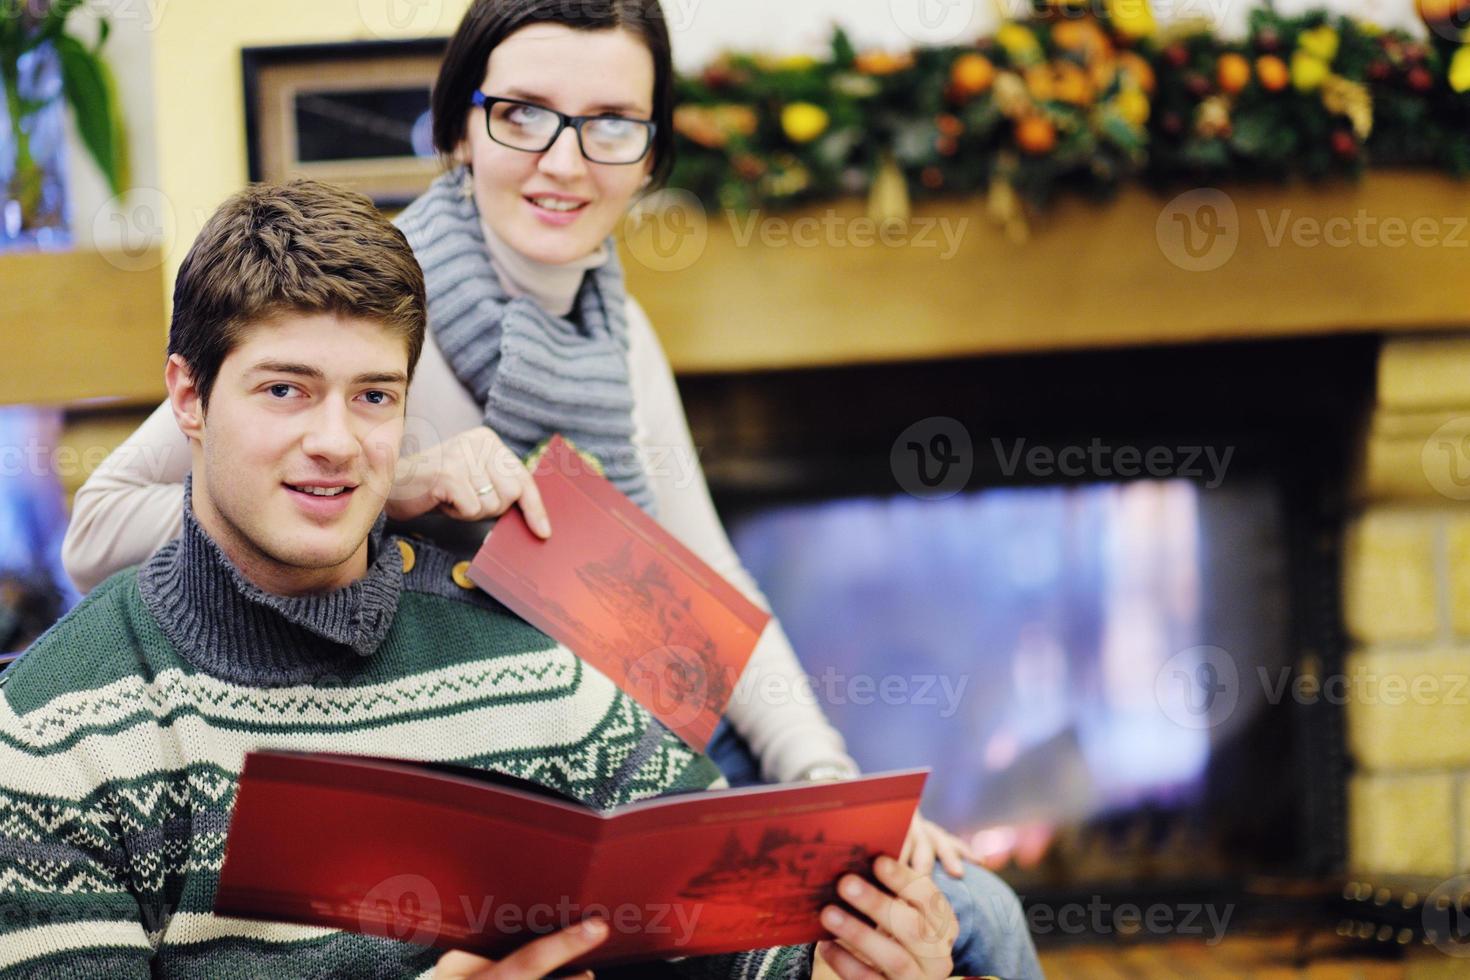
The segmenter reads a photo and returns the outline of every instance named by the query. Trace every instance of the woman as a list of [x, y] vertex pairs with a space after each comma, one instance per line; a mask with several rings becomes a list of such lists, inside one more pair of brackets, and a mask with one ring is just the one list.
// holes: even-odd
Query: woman
[[[403, 458], [387, 513], [459, 551], [477, 546], [489, 520], [518, 505], [537, 535], [554, 533], [523, 458], [556, 431], [599, 459], [613, 483], [757, 602], [764, 599], [733, 551], [711, 503], [671, 371], [647, 317], [626, 291], [611, 233], [639, 192], [662, 181], [672, 164], [673, 69], [667, 28], [656, 0], [480, 0], [471, 6], [450, 42], [433, 97], [435, 144], [453, 166], [397, 219], [425, 270], [431, 329], [410, 391], [410, 436], [423, 449]], [[98, 469], [77, 494], [63, 555], [68, 571], [82, 589], [143, 558], [177, 534], [189, 453], [164, 405]], [[780, 624], [773, 619], [760, 639], [727, 717], [758, 757], [762, 776], [777, 781], [841, 777], [857, 772], [838, 735], [818, 709]], [[1030, 977], [1035, 960], [1013, 895], [979, 869], [964, 867], [965, 845], [917, 816], [904, 850], [907, 861], [927, 876], [937, 855], [950, 873], [971, 918], [1015, 934], [971, 951], [993, 957], [971, 971]], [[741, 692], [794, 691], [784, 698], [762, 700]], [[732, 766], [730, 754], [711, 751], [723, 768]], [[849, 965], [838, 950], [828, 960]]]

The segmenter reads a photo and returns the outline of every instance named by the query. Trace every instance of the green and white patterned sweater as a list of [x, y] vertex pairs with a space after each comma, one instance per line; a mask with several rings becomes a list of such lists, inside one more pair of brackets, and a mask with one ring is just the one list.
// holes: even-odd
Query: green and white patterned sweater
[[[440, 951], [333, 930], [224, 918], [211, 913], [242, 756], [252, 748], [335, 751], [451, 762], [494, 769], [528, 778], [599, 807], [722, 784], [714, 764], [682, 743], [599, 672], [480, 593], [454, 585], [448, 554], [414, 542], [411, 571], [395, 539], [380, 539], [368, 578], [317, 603], [268, 596], [249, 586], [187, 514], [184, 534], [143, 567], [112, 576], [0, 677], [0, 977], [77, 978], [415, 977], [430, 975]], [[811, 968], [809, 947], [678, 961], [679, 973], [713, 977], [805, 977]]]

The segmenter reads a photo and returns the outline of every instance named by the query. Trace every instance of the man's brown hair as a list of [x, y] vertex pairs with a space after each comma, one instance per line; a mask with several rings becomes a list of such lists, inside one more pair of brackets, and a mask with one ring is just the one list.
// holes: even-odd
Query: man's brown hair
[[404, 235], [362, 195], [313, 180], [299, 179], [287, 183], [253, 185], [229, 198], [206, 223], [183, 262], [176, 279], [168, 351], [181, 356], [188, 366], [205, 408], [223, 362], [253, 324], [287, 313], [331, 313], [374, 320], [403, 337], [408, 348], [408, 373], [411, 377], [423, 345], [428, 314], [423, 273]]

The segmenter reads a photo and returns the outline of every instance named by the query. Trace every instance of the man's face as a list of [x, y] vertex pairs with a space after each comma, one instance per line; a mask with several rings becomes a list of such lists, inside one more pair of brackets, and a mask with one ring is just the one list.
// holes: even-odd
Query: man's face
[[252, 583], [281, 595], [340, 589], [366, 573], [367, 537], [384, 506], [403, 434], [408, 364], [405, 340], [375, 321], [329, 314], [289, 314], [248, 328], [242, 343], [224, 359], [208, 403], [193, 431], [175, 390], [176, 367], [170, 367], [170, 386], [181, 425], [194, 441], [194, 509], [201, 524]]

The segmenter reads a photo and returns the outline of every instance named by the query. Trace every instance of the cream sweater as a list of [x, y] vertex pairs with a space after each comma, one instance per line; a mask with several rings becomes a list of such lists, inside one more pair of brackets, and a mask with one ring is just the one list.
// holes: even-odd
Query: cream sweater
[[[189, 446], [165, 402], [104, 461], [77, 493], [62, 552], [66, 570], [80, 589], [89, 590], [113, 572], [140, 563], [181, 532], [183, 481], [191, 466]], [[630, 296], [628, 308], [630, 377], [634, 395], [634, 443], [646, 464], [661, 524], [762, 607], [770, 606], [736, 555], [713, 506], [670, 366], [645, 312]], [[773, 617], [763, 633], [726, 713], [732, 725], [751, 745], [767, 780], [790, 781], [815, 765], [853, 765], [839, 733], [826, 721], [780, 623]], [[405, 452], [419, 451], [483, 423], [483, 411], [457, 379], [429, 331], [409, 394], [409, 421]], [[489, 247], [496, 268], [512, 294], [530, 295], [557, 314], [569, 309], [583, 271], [541, 267], [495, 242]], [[484, 532], [475, 525], [462, 525], [467, 541]]]

